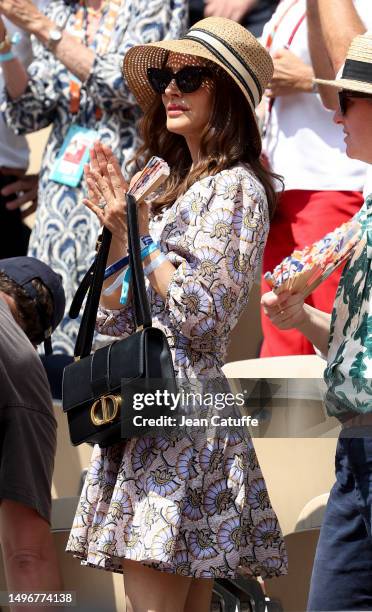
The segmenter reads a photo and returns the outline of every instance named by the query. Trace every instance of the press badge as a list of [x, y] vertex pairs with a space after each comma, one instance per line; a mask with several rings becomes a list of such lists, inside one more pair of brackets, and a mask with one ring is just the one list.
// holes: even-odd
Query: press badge
[[89, 152], [93, 144], [98, 138], [98, 132], [92, 129], [77, 125], [72, 125], [69, 129], [67, 133], [60, 152], [51, 170], [50, 179], [56, 182], [73, 187], [79, 186], [84, 170], [84, 166], [89, 160]]

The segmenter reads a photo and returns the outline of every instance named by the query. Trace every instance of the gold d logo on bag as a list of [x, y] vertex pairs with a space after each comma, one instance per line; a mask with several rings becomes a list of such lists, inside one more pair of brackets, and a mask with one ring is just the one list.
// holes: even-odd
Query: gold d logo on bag
[[114, 420], [118, 413], [121, 403], [121, 395], [106, 395], [95, 401], [91, 408], [91, 420], [94, 425], [98, 426], [106, 424]]

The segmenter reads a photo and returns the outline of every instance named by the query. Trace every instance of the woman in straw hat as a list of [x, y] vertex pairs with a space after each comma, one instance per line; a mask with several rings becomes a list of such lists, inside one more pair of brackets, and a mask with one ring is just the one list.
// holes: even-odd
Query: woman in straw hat
[[[372, 196], [370, 195], [356, 217], [361, 225], [360, 239], [344, 269], [336, 295], [332, 316], [304, 304], [302, 295], [284, 292], [277, 296], [270, 292], [262, 297], [265, 312], [280, 329], [298, 328], [327, 358], [325, 377], [327, 392], [325, 398], [328, 413], [340, 420], [342, 428], [336, 451], [336, 482], [330, 494], [317, 548], [310, 590], [308, 609], [312, 611], [337, 610], [372, 610], [372, 335]], [[355, 37], [349, 49], [341, 78], [331, 81], [317, 79], [318, 84], [339, 89], [339, 107], [333, 119], [344, 130], [347, 156], [372, 164], [372, 34]]]
[[[124, 74], [144, 113], [141, 129], [144, 144], [140, 154], [142, 162], [156, 153], [171, 166], [171, 174], [150, 205], [139, 205], [139, 230], [145, 244], [160, 243], [144, 261], [154, 325], [164, 330], [170, 342], [177, 376], [181, 380], [221, 378], [225, 352], [230, 333], [247, 301], [262, 255], [275, 200], [270, 176], [259, 162], [261, 144], [254, 111], [272, 74], [272, 59], [254, 37], [240, 25], [222, 18], [208, 18], [193, 26], [184, 39], [133, 47], [124, 58]], [[144, 436], [107, 449], [95, 448], [67, 548], [93, 567], [124, 573], [128, 606], [132, 611], [209, 611], [213, 578], [234, 576], [240, 565], [252, 576], [272, 576], [286, 573], [286, 558], [281, 533], [250, 438], [216, 425], [203, 434], [191, 427], [173, 435], [161, 429], [157, 436]], [[116, 161], [108, 149], [96, 143], [87, 177], [90, 193], [86, 204], [113, 233], [110, 261], [118, 260], [127, 249], [122, 192], [127, 189]], [[114, 336], [129, 335], [135, 328], [129, 297], [124, 307], [119, 304], [120, 290], [102, 298], [98, 319], [98, 329]], [[102, 211], [102, 193], [106, 204]]]

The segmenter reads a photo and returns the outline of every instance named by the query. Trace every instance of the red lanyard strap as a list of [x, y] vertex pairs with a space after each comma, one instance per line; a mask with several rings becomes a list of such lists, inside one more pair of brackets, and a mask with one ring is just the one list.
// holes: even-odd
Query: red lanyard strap
[[295, 36], [301, 25], [305, 19], [306, 15], [306, 12], [305, 12], [297, 23], [291, 34], [285, 47], [287, 49], [289, 49], [292, 43]]
[[268, 36], [266, 43], [266, 48], [269, 52], [271, 48], [276, 34], [282, 22], [293, 7], [297, 4], [299, 0], [294, 0], [287, 8], [283, 13], [274, 26], [272, 31]]

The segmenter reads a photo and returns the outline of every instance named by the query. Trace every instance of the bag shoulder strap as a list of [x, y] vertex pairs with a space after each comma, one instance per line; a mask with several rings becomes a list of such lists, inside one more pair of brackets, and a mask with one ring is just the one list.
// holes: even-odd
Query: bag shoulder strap
[[[84, 277], [77, 290], [70, 308], [70, 317], [75, 319], [78, 315], [87, 291], [88, 295], [75, 345], [74, 356], [82, 358], [90, 354], [92, 345], [97, 313], [112, 236], [108, 229], [104, 228], [102, 234], [102, 242], [94, 262]], [[130, 264], [132, 272], [132, 280], [133, 302], [135, 322], [137, 327], [151, 327], [152, 323], [151, 312], [147, 297], [143, 269], [141, 259], [137, 215], [137, 204], [135, 199], [131, 194], [126, 194], [128, 227], [128, 243]]]
[[132, 285], [134, 313], [137, 328], [142, 327], [151, 327], [152, 321], [151, 312], [147, 297], [143, 268], [141, 258], [140, 240], [139, 236], [137, 214], [137, 203], [135, 199], [131, 194], [127, 194], [127, 201], [128, 238], [130, 265], [132, 273]]

